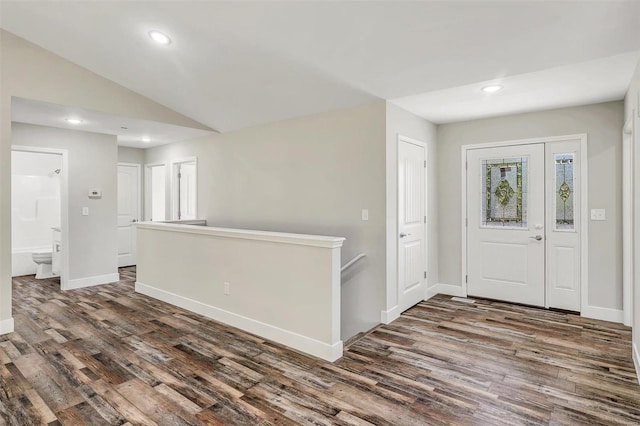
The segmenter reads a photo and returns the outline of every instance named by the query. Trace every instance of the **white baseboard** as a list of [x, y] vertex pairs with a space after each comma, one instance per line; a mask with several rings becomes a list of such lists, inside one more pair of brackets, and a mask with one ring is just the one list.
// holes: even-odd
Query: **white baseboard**
[[427, 290], [426, 295], [424, 300], [426, 301], [438, 294], [437, 288], [437, 284], [427, 288]]
[[640, 383], [640, 353], [638, 352], [638, 348], [635, 342], [632, 346], [632, 350], [633, 354], [632, 355], [636, 372], [636, 373], [639, 385]]
[[135, 291], [223, 323], [274, 341], [293, 348], [300, 351], [331, 362], [335, 361], [343, 355], [343, 344], [341, 340], [333, 344], [328, 344], [300, 334], [290, 331], [256, 320], [184, 297], [167, 291], [150, 286], [140, 282], [135, 282]]
[[380, 322], [384, 324], [388, 324], [400, 317], [399, 306], [397, 305], [392, 308], [388, 310], [385, 310], [381, 311], [381, 317]]
[[581, 312], [581, 316], [589, 318], [608, 321], [620, 323], [623, 323], [624, 319], [624, 314], [622, 310], [592, 306], [587, 306], [582, 308]]
[[120, 279], [119, 273], [111, 273], [113, 274], [108, 274], [68, 280], [66, 286], [61, 290], [69, 290], [76, 289], [98, 285], [112, 283], [119, 281]]
[[10, 319], [0, 320], [0, 335], [14, 332], [14, 319], [12, 318], [8, 318]]
[[437, 294], [441, 294], [460, 297], [467, 297], [464, 293], [461, 285], [454, 285], [441, 283], [437, 283], [437, 284], [429, 288], [429, 291], [433, 293], [433, 295]]

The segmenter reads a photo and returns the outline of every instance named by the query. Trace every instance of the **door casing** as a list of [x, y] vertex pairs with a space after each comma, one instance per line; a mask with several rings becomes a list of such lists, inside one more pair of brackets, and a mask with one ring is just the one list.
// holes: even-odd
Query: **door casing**
[[461, 254], [461, 270], [462, 296], [467, 297], [468, 255], [468, 244], [466, 224], [467, 218], [467, 151], [473, 149], [500, 147], [508, 146], [573, 141], [579, 140], [581, 154], [579, 158], [581, 183], [580, 188], [580, 219], [582, 228], [580, 230], [580, 256], [581, 260], [580, 271], [581, 311], [588, 306], [588, 238], [589, 217], [588, 200], [588, 150], [586, 133], [538, 138], [513, 140], [475, 144], [469, 144], [461, 146], [461, 224], [462, 247]]

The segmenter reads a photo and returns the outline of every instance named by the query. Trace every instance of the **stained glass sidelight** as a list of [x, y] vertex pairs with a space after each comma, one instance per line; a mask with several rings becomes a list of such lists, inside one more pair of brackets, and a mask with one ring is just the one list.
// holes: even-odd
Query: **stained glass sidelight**
[[555, 154], [555, 188], [556, 192], [555, 209], [555, 226], [557, 230], [574, 230], [574, 209], [575, 205], [574, 188], [574, 154]]
[[517, 157], [500, 159], [482, 160], [482, 166], [484, 181], [482, 185], [482, 227], [506, 227], [527, 228], [527, 184], [528, 180], [527, 157]]

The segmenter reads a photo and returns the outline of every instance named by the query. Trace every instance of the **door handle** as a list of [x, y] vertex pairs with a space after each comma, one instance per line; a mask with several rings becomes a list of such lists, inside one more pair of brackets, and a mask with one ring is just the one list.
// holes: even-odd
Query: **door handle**
[[407, 237], [405, 236], [409, 236], [412, 234], [408, 233], [400, 233], [399, 237], [402, 238]]
[[533, 239], [534, 239], [538, 241], [542, 240], [543, 239], [542, 235], [537, 235], [535, 236], [531, 236], [528, 238]]
[[135, 223], [139, 221], [136, 219], [134, 219], [130, 222]]

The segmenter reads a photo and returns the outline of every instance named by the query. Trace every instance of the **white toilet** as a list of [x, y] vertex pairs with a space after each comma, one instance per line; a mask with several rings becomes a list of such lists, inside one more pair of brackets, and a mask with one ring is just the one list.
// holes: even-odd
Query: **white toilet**
[[40, 279], [50, 278], [55, 276], [52, 271], [52, 248], [46, 248], [48, 249], [34, 250], [32, 253], [32, 259], [37, 265], [36, 275], [35, 278]]

